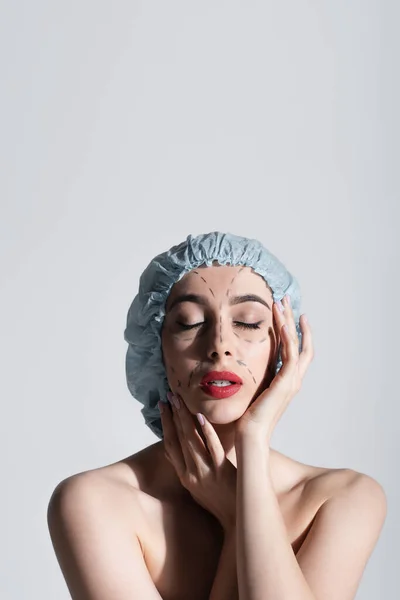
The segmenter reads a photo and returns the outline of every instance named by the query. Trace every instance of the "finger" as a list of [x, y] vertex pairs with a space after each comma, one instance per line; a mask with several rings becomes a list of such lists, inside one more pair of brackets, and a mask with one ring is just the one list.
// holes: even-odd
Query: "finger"
[[[296, 326], [296, 322], [294, 316], [289, 293], [285, 295], [282, 300], [282, 304], [284, 308], [283, 318], [281, 318], [280, 323], [285, 323], [288, 328], [290, 337], [295, 345], [297, 353], [297, 360], [299, 353], [299, 339]], [[289, 360], [289, 356], [288, 352], [289, 346], [285, 343], [283, 343], [282, 348], [282, 356], [283, 362], [287, 362]]]
[[[285, 345], [282, 339], [282, 334], [281, 330], [283, 325], [285, 322], [284, 315], [279, 308], [279, 301], [275, 301], [273, 304], [273, 326], [276, 340], [277, 348], [277, 356], [281, 353], [282, 362], [285, 363], [286, 359], [286, 354]], [[281, 303], [282, 309], [284, 308]]]
[[213, 462], [215, 466], [219, 467], [223, 464], [226, 459], [225, 451], [217, 434], [213, 426], [203, 414], [203, 423], [204, 424], [200, 423], [201, 428], [206, 440], [208, 450], [211, 456]]
[[188, 408], [180, 394], [176, 394], [176, 395], [180, 401], [180, 407], [176, 413], [178, 415], [183, 437], [187, 443], [194, 459], [198, 455], [202, 456], [202, 457], [205, 462], [208, 457], [208, 452], [204, 441], [196, 426], [195, 418]]
[[298, 367], [301, 378], [303, 378], [306, 371], [314, 356], [314, 350], [312, 337], [310, 325], [303, 314], [300, 318], [300, 322], [302, 333], [302, 350], [300, 354]]
[[281, 353], [282, 363], [285, 364], [288, 359], [288, 341], [282, 329], [283, 325], [287, 324], [287, 319], [285, 315], [286, 310], [284, 305], [281, 303], [283, 309], [283, 313], [279, 308], [279, 300], [274, 304], [275, 310], [275, 316], [277, 333], [276, 334], [278, 339], [281, 346]]
[[208, 470], [210, 466], [210, 459], [207, 449], [196, 428], [194, 421], [193, 416], [186, 406], [181, 396], [175, 394], [178, 398], [180, 405], [178, 409], [173, 403], [173, 416], [187, 468], [188, 472], [196, 472], [204, 475]]
[[281, 341], [281, 330], [282, 326], [285, 322], [284, 313], [280, 311], [279, 306], [278, 308], [279, 301], [277, 301], [273, 303], [273, 322], [275, 333], [277, 340], [278, 345]]
[[275, 356], [278, 361], [278, 357], [281, 351], [281, 341], [280, 337], [279, 318], [279, 310], [277, 306], [277, 302], [275, 300], [272, 305], [272, 327], [274, 335], [275, 341]]
[[185, 464], [185, 472], [193, 472], [197, 466], [195, 461], [189, 448], [188, 442], [185, 436], [180, 418], [180, 413], [182, 410], [182, 401], [180, 401], [180, 408], [178, 409], [175, 404], [172, 398], [172, 411], [173, 419], [180, 445], [181, 451], [183, 455]]
[[160, 410], [162, 426], [164, 437], [163, 441], [166, 455], [175, 468], [179, 477], [182, 477], [186, 470], [186, 466], [179, 439], [173, 419], [171, 408], [168, 403], [162, 403], [163, 412]]
[[[294, 340], [298, 339], [295, 321], [292, 308], [290, 302], [289, 296], [285, 295], [282, 300], [274, 303], [275, 311], [274, 315], [277, 328], [277, 335], [281, 335], [281, 329], [283, 324], [287, 324], [290, 334]], [[279, 306], [282, 306], [283, 311], [280, 310]]]
[[293, 363], [297, 365], [299, 358], [298, 341], [299, 343], [298, 337], [296, 332], [295, 340], [290, 331], [288, 324], [286, 323], [283, 329], [285, 340], [285, 345], [287, 353], [287, 362]]
[[286, 294], [282, 301], [285, 310], [284, 313], [285, 321], [288, 326], [290, 334], [294, 341], [298, 342], [298, 338], [295, 321], [292, 308], [289, 294]]
[[291, 376], [297, 371], [297, 367], [299, 359], [298, 346], [294, 341], [289, 331], [287, 324], [284, 324], [281, 329], [281, 334], [283, 343], [282, 354], [283, 360], [283, 364], [281, 369], [279, 373], [279, 379], [286, 378], [287, 374]]

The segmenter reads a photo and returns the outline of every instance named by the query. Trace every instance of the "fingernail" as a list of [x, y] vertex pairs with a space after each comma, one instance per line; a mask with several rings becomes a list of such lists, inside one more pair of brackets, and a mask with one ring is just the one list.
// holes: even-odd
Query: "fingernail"
[[171, 391], [168, 391], [167, 394], [167, 398], [170, 403], [172, 402], [172, 399], [173, 395]]
[[286, 295], [287, 301], [289, 306], [291, 306], [291, 299], [289, 294]]
[[280, 299], [277, 303], [279, 309], [282, 314], [284, 312], [284, 308]]
[[203, 415], [201, 413], [197, 413], [197, 417], [200, 424], [203, 425], [204, 425], [205, 422], [204, 419]]
[[163, 413], [164, 409], [164, 408], [161, 401], [158, 402], [158, 407], [160, 411], [160, 413]]
[[181, 408], [180, 407], [180, 402], [177, 396], [175, 395], [172, 396], [172, 401], [173, 401], [177, 409]]

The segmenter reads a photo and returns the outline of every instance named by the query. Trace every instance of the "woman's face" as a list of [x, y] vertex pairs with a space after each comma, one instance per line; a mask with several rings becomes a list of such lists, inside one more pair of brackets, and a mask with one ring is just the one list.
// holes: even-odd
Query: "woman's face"
[[[169, 384], [172, 391], [180, 394], [191, 413], [202, 412], [212, 423], [227, 423], [240, 418], [250, 404], [270, 383], [274, 375], [279, 341], [273, 321], [272, 305], [273, 301], [272, 292], [262, 277], [254, 273], [250, 267], [236, 266], [222, 266], [214, 263], [209, 267], [203, 266], [192, 270], [173, 286], [166, 304], [166, 312], [162, 329], [162, 354]], [[205, 391], [204, 384], [200, 385], [203, 377], [211, 371], [228, 371], [240, 377], [242, 382], [236, 393], [224, 398], [216, 398]]]

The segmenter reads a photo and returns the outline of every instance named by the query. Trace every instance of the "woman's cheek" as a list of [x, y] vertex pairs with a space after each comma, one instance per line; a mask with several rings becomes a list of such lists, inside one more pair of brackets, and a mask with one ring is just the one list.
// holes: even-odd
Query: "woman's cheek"
[[182, 354], [180, 351], [179, 344], [173, 343], [167, 343], [164, 348], [164, 364], [166, 371], [168, 381], [170, 388], [175, 389], [183, 386], [186, 377], [186, 373], [185, 362], [182, 358]]
[[254, 377], [253, 381], [257, 386], [260, 385], [267, 376], [268, 372], [270, 371], [269, 367], [270, 359], [270, 346], [267, 341], [263, 349], [254, 345], [251, 350], [248, 351], [245, 361], [251, 370]]

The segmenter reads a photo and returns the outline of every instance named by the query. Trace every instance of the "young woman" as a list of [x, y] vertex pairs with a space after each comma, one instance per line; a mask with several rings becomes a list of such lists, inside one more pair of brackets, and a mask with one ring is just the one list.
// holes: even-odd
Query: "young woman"
[[129, 390], [142, 404], [145, 421], [160, 441], [117, 463], [69, 477], [58, 485], [49, 503], [48, 524], [57, 557], [73, 600], [235, 600], [353, 600], [363, 572], [379, 536], [386, 516], [386, 496], [380, 484], [368, 475], [348, 469], [332, 469], [303, 464], [270, 448], [270, 442], [275, 426], [297, 392], [313, 356], [312, 332], [304, 314], [300, 316], [300, 292], [297, 282], [280, 261], [256, 240], [214, 232], [188, 239], [153, 259], [140, 278], [139, 292], [129, 308], [125, 338], [128, 343], [126, 370]]

